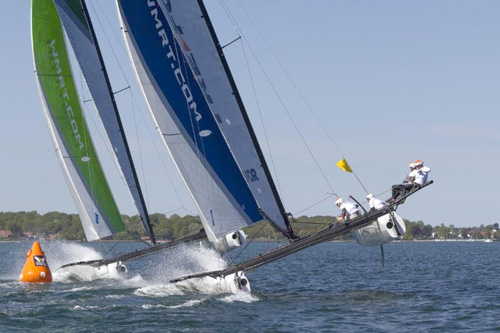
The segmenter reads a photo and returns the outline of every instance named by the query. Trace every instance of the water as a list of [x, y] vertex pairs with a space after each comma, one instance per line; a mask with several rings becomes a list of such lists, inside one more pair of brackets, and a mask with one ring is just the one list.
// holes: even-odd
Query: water
[[[0, 332], [33, 331], [70, 332], [74, 331], [139, 332], [165, 331], [180, 332], [248, 331], [253, 332], [271, 331], [276, 332], [344, 332], [348, 331], [371, 332], [415, 332], [500, 331], [500, 295], [498, 255], [500, 250], [500, 242], [489, 243], [475, 242], [438, 242], [391, 244], [385, 245], [386, 267], [382, 269], [379, 248], [361, 247], [353, 243], [328, 243], [319, 245], [248, 273], [252, 289], [252, 294], [232, 294], [210, 279], [188, 281], [175, 285], [167, 283], [170, 279], [193, 271], [219, 269], [226, 265], [216, 252], [195, 246], [184, 247], [173, 252], [129, 263], [129, 279], [96, 279], [84, 274], [77, 279], [55, 271], [60, 265], [72, 261], [95, 259], [105, 252], [101, 245], [55, 242], [41, 242], [54, 275], [54, 283], [41, 285], [18, 283], [17, 279], [24, 263], [24, 257], [32, 243], [0, 243]], [[250, 246], [245, 256], [267, 251], [268, 243], [257, 243]], [[139, 244], [123, 243], [113, 249], [115, 254], [139, 247]]]

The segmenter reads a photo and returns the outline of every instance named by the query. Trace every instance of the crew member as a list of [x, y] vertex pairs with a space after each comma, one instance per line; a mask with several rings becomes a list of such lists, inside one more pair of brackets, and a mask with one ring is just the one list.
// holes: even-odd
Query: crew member
[[371, 210], [376, 210], [384, 208], [384, 207], [386, 204], [385, 202], [374, 197], [374, 195], [370, 193], [370, 194], [367, 195], [367, 199], [369, 206]]
[[413, 183], [415, 179], [417, 167], [417, 161], [415, 162], [411, 162], [409, 165], [410, 171], [403, 183]]
[[428, 173], [432, 170], [428, 167], [424, 166], [424, 162], [420, 160], [418, 160], [414, 163], [416, 164], [416, 169], [414, 183], [421, 185], [425, 184], [426, 183], [428, 178]]
[[341, 214], [338, 218], [337, 220], [342, 222], [343, 220], [344, 224], [349, 222], [350, 220], [355, 218], [361, 215], [360, 209], [358, 205], [354, 203], [348, 201], [344, 201], [340, 196], [335, 202], [336, 206], [340, 209], [342, 213]]
[[410, 173], [408, 174], [406, 178], [401, 184], [393, 185], [392, 188], [392, 197], [388, 200], [391, 201], [396, 201], [405, 196], [405, 194], [413, 190], [416, 186], [415, 182], [415, 178], [417, 174], [417, 166], [416, 162], [411, 162], [409, 165], [410, 169]]

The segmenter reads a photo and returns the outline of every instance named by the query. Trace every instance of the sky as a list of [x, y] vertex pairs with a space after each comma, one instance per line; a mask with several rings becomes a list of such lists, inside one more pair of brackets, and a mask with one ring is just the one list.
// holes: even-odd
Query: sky
[[[494, 211], [500, 181], [497, 176], [500, 163], [500, 54], [500, 1], [403, 1], [251, 0], [206, 0], [206, 5], [222, 45], [226, 45], [241, 34], [242, 38], [224, 49], [233, 74], [287, 210], [297, 215], [338, 215], [333, 193], [345, 197], [351, 195], [363, 202], [366, 195], [363, 187], [384, 199], [390, 197], [389, 188], [405, 179], [410, 161], [420, 159], [432, 169], [430, 177], [435, 183], [408, 199], [397, 211], [404, 218], [433, 225], [477, 226], [500, 222]], [[30, 1], [2, 1], [0, 45], [0, 88], [1, 104], [0, 137], [0, 211], [76, 212], [56, 157], [43, 114], [33, 68], [30, 29]], [[185, 214], [197, 211], [158, 135], [139, 89], [125, 50], [113, 0], [90, 0], [89, 4], [114, 90], [132, 87], [116, 96], [150, 213]], [[101, 159], [121, 213], [136, 215], [132, 200], [107, 150], [98, 118], [90, 103], [85, 103], [87, 121], [95, 134], [96, 146], [103, 151]], [[363, 185], [354, 176], [337, 168], [335, 164], [344, 155]], [[81, 99], [90, 98], [84, 87]], [[81, 75], [75, 72], [76, 82], [82, 82]]]

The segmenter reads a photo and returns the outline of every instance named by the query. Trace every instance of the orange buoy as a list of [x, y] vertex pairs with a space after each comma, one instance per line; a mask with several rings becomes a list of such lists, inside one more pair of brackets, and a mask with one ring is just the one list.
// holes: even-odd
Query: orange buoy
[[27, 258], [20, 277], [20, 282], [52, 282], [52, 276], [44, 253], [42, 250], [38, 241], [33, 243], [32, 247], [27, 254]]

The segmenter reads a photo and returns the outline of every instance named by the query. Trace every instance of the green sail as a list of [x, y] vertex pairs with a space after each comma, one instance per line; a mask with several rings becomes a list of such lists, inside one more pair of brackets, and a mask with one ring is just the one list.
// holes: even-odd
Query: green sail
[[126, 230], [100, 164], [86, 124], [75, 86], [59, 16], [52, 0], [32, 0], [32, 29], [33, 49], [36, 72], [45, 109], [55, 146], [64, 170], [68, 185], [78, 208], [84, 229], [88, 240], [96, 240], [124, 230]]

